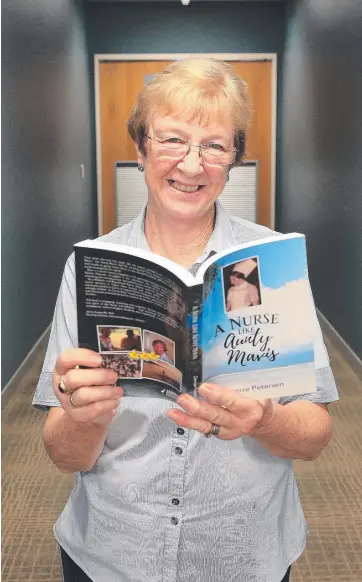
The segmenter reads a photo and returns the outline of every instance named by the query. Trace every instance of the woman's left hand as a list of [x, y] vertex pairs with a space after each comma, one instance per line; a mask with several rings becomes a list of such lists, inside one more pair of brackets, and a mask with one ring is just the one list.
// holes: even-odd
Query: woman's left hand
[[225, 440], [233, 440], [245, 435], [253, 436], [261, 426], [268, 422], [273, 413], [273, 403], [271, 399], [257, 400], [242, 395], [234, 390], [211, 384], [202, 384], [199, 389], [199, 393], [204, 400], [197, 399], [188, 394], [182, 394], [177, 398], [177, 402], [186, 412], [174, 408], [168, 411], [168, 417], [180, 426], [206, 434], [211, 430], [213, 424], [220, 426], [219, 438]]

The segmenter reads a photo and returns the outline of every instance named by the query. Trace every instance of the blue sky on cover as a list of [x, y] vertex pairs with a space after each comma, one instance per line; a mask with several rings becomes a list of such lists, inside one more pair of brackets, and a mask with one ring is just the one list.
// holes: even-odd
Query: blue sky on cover
[[[304, 237], [289, 239], [276, 239], [270, 243], [255, 245], [249, 248], [237, 251], [217, 261], [216, 264], [221, 267], [256, 256], [259, 260], [259, 273], [261, 286], [277, 289], [290, 282], [307, 278], [307, 270], [305, 244]], [[200, 345], [204, 348], [210, 348], [214, 343], [215, 328], [217, 323], [224, 329], [230, 329], [230, 321], [224, 310], [223, 295], [222, 268], [220, 268], [212, 290], [204, 304], [201, 315], [201, 322]], [[241, 315], [246, 317], [252, 313], [245, 309]]]
[[307, 266], [306, 261], [305, 238], [300, 238], [286, 239], [276, 240], [273, 242], [265, 244], [255, 245], [250, 248], [234, 252], [233, 254], [223, 258], [216, 263], [222, 267], [232, 263], [256, 256], [259, 256], [259, 270], [262, 286], [273, 288], [278, 288], [284, 285], [289, 281], [293, 281], [307, 277]]

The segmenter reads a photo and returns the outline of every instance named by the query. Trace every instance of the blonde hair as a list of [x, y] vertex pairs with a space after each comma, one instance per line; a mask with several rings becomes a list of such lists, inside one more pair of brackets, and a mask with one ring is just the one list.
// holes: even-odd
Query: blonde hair
[[240, 163], [245, 151], [245, 144], [246, 132], [250, 118], [251, 112], [246, 83], [236, 74], [231, 66], [225, 62], [209, 58], [190, 58], [170, 63], [163, 72], [155, 76], [139, 93], [128, 124], [128, 132], [142, 154], [146, 154], [145, 144], [149, 121], [156, 112], [166, 115], [177, 115], [185, 121], [199, 120], [202, 125], [207, 125], [216, 118], [224, 123], [231, 124], [234, 132], [234, 146], [237, 150], [235, 164]]

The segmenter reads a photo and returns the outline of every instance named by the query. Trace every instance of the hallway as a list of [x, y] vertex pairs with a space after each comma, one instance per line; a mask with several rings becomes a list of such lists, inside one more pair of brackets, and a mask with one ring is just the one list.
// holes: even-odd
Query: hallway
[[[305, 553], [292, 570], [292, 582], [362, 582], [362, 422], [362, 402], [361, 393], [362, 381], [326, 337], [327, 345], [342, 400], [330, 407], [335, 426], [334, 441], [316, 462], [296, 462], [296, 469], [303, 505], [311, 532]], [[61, 582], [61, 575], [56, 545], [52, 533], [52, 526], [66, 502], [74, 477], [60, 474], [47, 457], [43, 449], [41, 436], [44, 414], [31, 408], [30, 404], [41, 365], [41, 355], [21, 383], [16, 393], [5, 406], [2, 416], [3, 444], [2, 456], [3, 470], [2, 495], [2, 582]]]

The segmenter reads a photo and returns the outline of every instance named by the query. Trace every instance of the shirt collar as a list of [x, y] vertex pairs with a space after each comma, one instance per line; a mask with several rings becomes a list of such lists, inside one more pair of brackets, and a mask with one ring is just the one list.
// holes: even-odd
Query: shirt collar
[[[218, 200], [215, 204], [216, 213], [216, 217], [214, 229], [209, 239], [204, 253], [195, 263], [201, 263], [212, 253], [219, 252], [229, 247], [237, 244], [229, 216], [224, 210]], [[145, 250], [150, 251], [150, 249], [144, 233], [144, 225], [147, 203], [146, 203], [138, 216], [133, 222], [132, 228], [129, 236], [128, 243], [131, 246]]]

